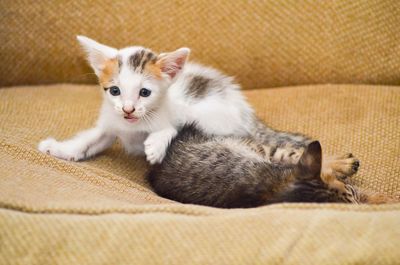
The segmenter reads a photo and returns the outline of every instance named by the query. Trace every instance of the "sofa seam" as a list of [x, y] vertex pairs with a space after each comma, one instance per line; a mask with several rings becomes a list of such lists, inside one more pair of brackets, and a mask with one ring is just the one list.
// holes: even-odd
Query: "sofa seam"
[[[31, 207], [24, 205], [16, 205], [16, 204], [0, 202], [0, 209], [8, 210], [30, 214], [56, 214], [79, 215], [86, 215], [91, 216], [114, 214], [148, 214], [161, 213], [182, 215], [191, 216], [217, 216], [225, 213], [230, 214], [234, 214], [239, 211], [248, 211], [249, 214], [253, 214], [257, 211], [259, 213], [260, 208], [242, 209], [221, 209], [217, 208], [197, 209], [191, 209], [179, 208], [183, 205], [169, 205], [163, 209], [162, 203], [160, 207], [154, 206], [138, 206], [138, 209], [126, 208], [127, 209], [119, 208], [103, 208], [105, 209], [95, 208], [90, 209], [88, 208], [74, 209], [62, 208], [54, 209], [43, 207]], [[362, 209], [358, 208], [350, 209], [350, 207], [340, 208], [327, 208], [322, 205], [304, 204], [291, 205], [287, 204], [272, 205], [268, 205], [262, 210], [269, 211], [267, 210], [278, 211], [320, 211], [349, 212], [369, 213], [374, 212], [400, 212], [400, 204], [392, 204], [396, 207], [387, 207], [379, 209], [374, 208], [372, 209]], [[205, 207], [207, 206], [202, 206], [196, 205], [196, 207]]]

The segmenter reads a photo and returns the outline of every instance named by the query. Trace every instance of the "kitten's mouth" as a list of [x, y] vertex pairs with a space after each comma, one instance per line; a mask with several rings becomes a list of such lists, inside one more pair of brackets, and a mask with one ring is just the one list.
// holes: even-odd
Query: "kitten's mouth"
[[125, 114], [124, 119], [126, 119], [128, 122], [133, 123], [139, 120], [139, 118], [137, 118], [131, 115], [126, 115]]

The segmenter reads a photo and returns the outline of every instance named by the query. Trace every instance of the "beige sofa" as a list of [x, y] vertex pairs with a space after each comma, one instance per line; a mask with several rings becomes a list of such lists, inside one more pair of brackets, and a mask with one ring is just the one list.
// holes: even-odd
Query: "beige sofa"
[[258, 115], [275, 128], [306, 133], [320, 140], [327, 153], [353, 152], [361, 161], [361, 169], [352, 181], [359, 186], [392, 195], [400, 192], [400, 2], [394, 0], [334, 1], [194, 1], [143, 1], [0, 1], [0, 70], [0, 231], [0, 264], [400, 264], [400, 204], [374, 206], [330, 204], [281, 204], [251, 209], [224, 210], [176, 203], [159, 197], [153, 193], [145, 179], [148, 166], [142, 157], [128, 157], [117, 144], [96, 158], [77, 163], [59, 160], [36, 151], [38, 142], [49, 135], [64, 139], [93, 124], [101, 101], [101, 93], [75, 39], [75, 35], [83, 34], [113, 46], [144, 45], [156, 51], [165, 51], [184, 46], [192, 47], [191, 59], [216, 67], [237, 78]]

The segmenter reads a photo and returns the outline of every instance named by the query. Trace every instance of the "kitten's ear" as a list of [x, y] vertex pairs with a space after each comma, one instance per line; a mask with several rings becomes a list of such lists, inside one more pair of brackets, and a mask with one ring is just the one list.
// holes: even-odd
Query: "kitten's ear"
[[166, 74], [172, 79], [183, 69], [184, 65], [186, 62], [190, 53], [190, 49], [188, 48], [181, 48], [173, 52], [167, 53], [163, 53], [158, 56], [156, 64], [160, 67], [161, 71], [161, 72]]
[[77, 36], [77, 39], [87, 54], [89, 63], [94, 70], [97, 76], [99, 76], [104, 67], [107, 61], [116, 57], [118, 53], [118, 50], [114, 48], [101, 44], [91, 39], [84, 36]]
[[306, 177], [314, 177], [320, 178], [322, 163], [322, 150], [319, 141], [314, 141], [309, 144], [299, 160], [298, 165], [300, 169], [303, 173], [302, 175]]

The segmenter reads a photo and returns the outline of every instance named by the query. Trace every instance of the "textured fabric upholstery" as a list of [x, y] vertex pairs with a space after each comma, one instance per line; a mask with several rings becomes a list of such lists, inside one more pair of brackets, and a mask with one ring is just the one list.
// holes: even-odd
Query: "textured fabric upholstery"
[[[39, 140], [50, 135], [60, 139], [68, 138], [81, 129], [88, 128], [94, 123], [101, 100], [101, 89], [95, 85], [64, 85], [16, 87], [0, 89], [0, 119], [2, 123], [0, 134], [0, 231], [2, 246], [0, 250], [0, 264], [89, 264], [138, 264], [143, 263], [166, 264], [181, 264], [190, 259], [190, 264], [243, 264], [246, 259], [252, 264], [277, 264], [285, 262], [289, 264], [353, 264], [357, 263], [395, 264], [400, 258], [400, 204], [378, 206], [287, 204], [276, 205], [247, 210], [218, 210], [213, 208], [179, 204], [159, 197], [152, 192], [144, 177], [148, 167], [143, 158], [127, 156], [118, 144], [97, 157], [85, 162], [68, 162], [45, 155], [35, 150]], [[284, 130], [304, 132], [321, 141], [325, 153], [333, 154], [351, 152], [361, 159], [361, 169], [353, 180], [357, 185], [388, 194], [396, 194], [400, 189], [399, 173], [400, 155], [400, 87], [356, 85], [321, 85], [269, 89], [247, 90], [246, 95], [260, 117], [274, 127]]]
[[374, 206], [330, 204], [281, 204], [250, 209], [225, 210], [177, 203], [156, 196], [144, 178], [149, 167], [144, 158], [125, 155], [118, 143], [93, 159], [76, 163], [59, 160], [36, 151], [38, 142], [49, 136], [65, 139], [94, 124], [101, 100], [101, 89], [94, 85], [95, 79], [74, 36], [81, 33], [111, 46], [143, 45], [158, 51], [166, 51], [185, 46], [192, 48], [191, 59], [213, 66], [235, 76], [246, 90], [246, 95], [260, 117], [274, 128], [307, 134], [321, 141], [325, 154], [339, 154], [351, 152], [361, 160], [361, 169], [352, 181], [362, 187], [392, 195], [400, 193], [400, 0], [323, 1], [293, 0], [284, 1], [156, 0], [53, 1], [2, 0], [0, 4], [0, 122], [0, 264], [301, 264], [398, 264], [400, 259], [400, 204]]
[[400, 84], [400, 30], [400, 0], [366, 0], [354, 1], [340, 0], [320, 1], [298, 0], [278, 1], [274, 0], [252, 1], [179, 0], [165, 1], [161, 0], [83, 1], [57, 1], [2, 0], [0, 4], [0, 56], [2, 60], [0, 67], [0, 86], [11, 85], [73, 82], [78, 83], [95, 81], [75, 38], [79, 34], [86, 35], [99, 41], [117, 47], [122, 47], [133, 44], [146, 46], [158, 51], [165, 51], [187, 46], [192, 49], [192, 59], [214, 66], [232, 75], [247, 89], [318, 83], [355, 83]]

